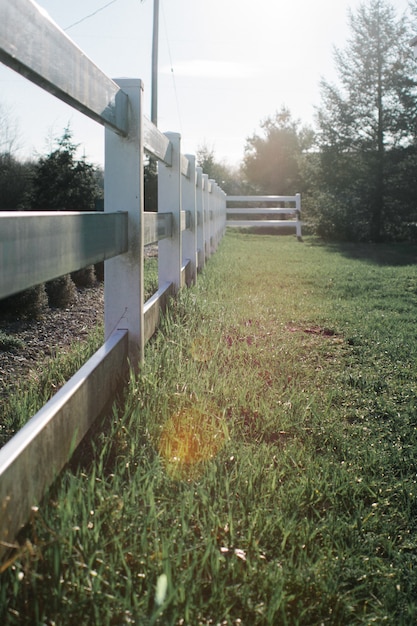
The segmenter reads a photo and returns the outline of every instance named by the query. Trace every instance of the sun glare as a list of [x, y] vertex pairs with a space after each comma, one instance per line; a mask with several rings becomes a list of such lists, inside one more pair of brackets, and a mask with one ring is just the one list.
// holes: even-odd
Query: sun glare
[[227, 429], [225, 422], [217, 407], [211, 406], [201, 408], [194, 404], [182, 408], [169, 418], [165, 425], [160, 438], [158, 449], [161, 456], [165, 461], [168, 474], [172, 477], [180, 479], [197, 475], [202, 471], [204, 463], [214, 458], [228, 438]]

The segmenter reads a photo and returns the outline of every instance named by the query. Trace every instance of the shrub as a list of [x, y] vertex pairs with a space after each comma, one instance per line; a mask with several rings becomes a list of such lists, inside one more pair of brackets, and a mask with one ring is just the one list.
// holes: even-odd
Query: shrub
[[7, 352], [11, 352], [19, 350], [24, 348], [24, 342], [19, 338], [4, 332], [0, 330], [0, 351]]
[[104, 261], [102, 261], [94, 265], [95, 271], [95, 273], [97, 281], [102, 282], [104, 282]]
[[55, 308], [65, 308], [75, 302], [77, 298], [76, 289], [70, 275], [67, 274], [56, 279], [54, 279], [46, 283], [46, 291], [48, 296], [49, 306]]
[[95, 269], [94, 265], [90, 265], [86, 267], [72, 273], [71, 274], [71, 278], [75, 285], [80, 288], [91, 287], [95, 286], [97, 281], [96, 276]]
[[0, 301], [0, 315], [7, 317], [19, 318], [36, 319], [40, 317], [48, 304], [48, 300], [44, 284], [41, 284], [25, 290], [17, 294], [8, 297]]

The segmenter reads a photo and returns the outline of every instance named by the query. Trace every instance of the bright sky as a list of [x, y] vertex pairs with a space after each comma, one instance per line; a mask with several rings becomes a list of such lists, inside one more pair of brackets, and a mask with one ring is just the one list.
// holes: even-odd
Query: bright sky
[[[312, 124], [314, 120], [314, 107], [320, 103], [319, 78], [334, 79], [333, 46], [344, 47], [348, 35], [347, 10], [359, 6], [360, 0], [224, 0], [160, 0], [159, 78], [158, 85], [158, 126], [162, 131], [181, 132], [183, 153], [194, 153], [203, 144], [214, 150], [216, 159], [237, 165], [243, 157], [246, 138], [259, 129], [260, 122], [285, 105], [296, 119]], [[131, 77], [143, 79], [145, 86], [145, 112], [150, 118], [153, 0], [38, 0], [40, 4], [90, 58], [110, 77]], [[12, 110], [20, 132], [20, 157], [47, 153], [51, 146], [50, 138], [60, 137], [65, 126], [70, 123], [76, 141], [91, 162], [104, 163], [103, 128], [28, 82], [4, 66], [0, 66], [0, 104]], [[390, 0], [399, 15], [407, 9], [408, 0]]]

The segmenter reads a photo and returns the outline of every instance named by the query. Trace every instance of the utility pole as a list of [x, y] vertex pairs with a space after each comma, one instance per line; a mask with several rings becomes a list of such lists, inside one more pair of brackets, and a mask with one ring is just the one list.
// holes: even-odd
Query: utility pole
[[151, 122], [157, 126], [158, 108], [158, 50], [159, 28], [159, 0], [154, 0], [153, 27], [152, 57], [152, 75], [151, 98]]

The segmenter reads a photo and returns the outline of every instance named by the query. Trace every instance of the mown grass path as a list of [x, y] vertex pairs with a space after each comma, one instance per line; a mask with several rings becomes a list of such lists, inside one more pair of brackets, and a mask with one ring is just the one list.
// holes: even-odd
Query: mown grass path
[[417, 306], [417, 252], [405, 246], [325, 246], [309, 238], [302, 244], [291, 238], [228, 233], [195, 287], [182, 293], [172, 306], [158, 334], [147, 347], [145, 364], [137, 378], [132, 377], [125, 397], [94, 436], [92, 446], [62, 475], [22, 536], [23, 550], [0, 577], [0, 622], [7, 624], [54, 624], [227, 625], [416, 624], [417, 618], [417, 377], [415, 325]]

